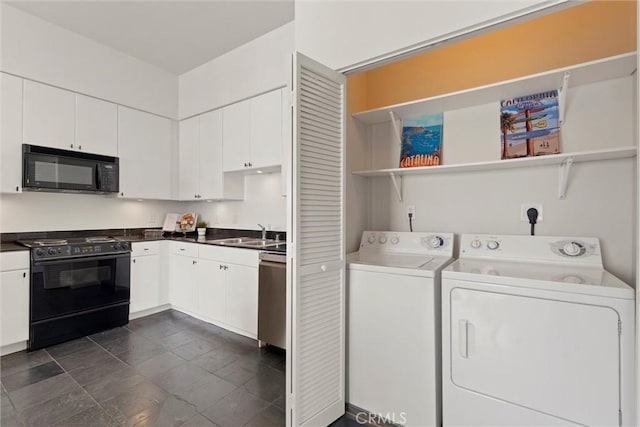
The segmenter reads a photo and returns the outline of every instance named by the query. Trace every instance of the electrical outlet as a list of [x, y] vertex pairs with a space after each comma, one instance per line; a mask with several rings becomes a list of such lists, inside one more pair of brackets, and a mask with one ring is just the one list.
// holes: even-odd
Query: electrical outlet
[[411, 214], [412, 215], [412, 219], [415, 219], [416, 217], [416, 210], [415, 205], [408, 205], [406, 208], [407, 215]]
[[540, 203], [524, 203], [522, 204], [521, 205], [521, 215], [520, 220], [528, 223], [529, 221], [527, 214], [528, 209], [533, 208], [537, 209], [538, 213], [537, 223], [538, 221], [538, 223], [543, 221], [543, 205]]
[[156, 214], [152, 212], [149, 216], [149, 223], [151, 224], [155, 224], [157, 220]]

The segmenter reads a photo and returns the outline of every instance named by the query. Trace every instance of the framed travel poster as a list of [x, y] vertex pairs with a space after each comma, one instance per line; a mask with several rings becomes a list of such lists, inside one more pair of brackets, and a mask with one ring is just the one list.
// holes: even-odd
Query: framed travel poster
[[402, 131], [400, 164], [400, 168], [428, 166], [436, 166], [441, 164], [442, 133], [443, 129], [443, 113], [428, 115], [404, 119]]
[[503, 100], [500, 105], [500, 120], [502, 155], [502, 159], [560, 153], [558, 98], [558, 90], [551, 90], [545, 92]]

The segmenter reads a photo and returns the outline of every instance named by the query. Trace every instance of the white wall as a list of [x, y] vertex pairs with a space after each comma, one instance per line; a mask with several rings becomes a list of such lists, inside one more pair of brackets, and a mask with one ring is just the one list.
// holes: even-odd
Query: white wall
[[177, 118], [178, 104], [178, 82], [176, 76], [149, 64], [21, 11], [2, 2], [0, 6], [1, 10], [1, 70], [27, 78], [107, 100], [171, 118]]
[[258, 222], [271, 230], [286, 231], [286, 197], [281, 196], [281, 174], [277, 172], [268, 174], [256, 175], [249, 175], [245, 177], [245, 199], [241, 201], [232, 201], [208, 203], [204, 202], [182, 204], [184, 211], [194, 211], [198, 213], [200, 219], [207, 221], [210, 227], [259, 230]]
[[[618, 160], [573, 164], [565, 201], [557, 198], [558, 168], [553, 166], [421, 176], [403, 177], [403, 202], [399, 202], [388, 177], [371, 179], [371, 229], [408, 231], [406, 205], [416, 205], [414, 230], [467, 233], [529, 234], [529, 223], [520, 221], [520, 204], [529, 202], [542, 203], [544, 219], [536, 228], [538, 234], [545, 235], [599, 237], [602, 245], [605, 267], [628, 283], [635, 284], [635, 224], [637, 217], [635, 198], [636, 186], [636, 159]], [[581, 151], [635, 145], [634, 76], [570, 89], [568, 93], [566, 122], [561, 131], [561, 147], [564, 152]], [[498, 102], [445, 113], [443, 135], [443, 162], [447, 164], [500, 159], [499, 107]], [[397, 167], [400, 147], [393, 142], [390, 122], [372, 126], [372, 151], [371, 164], [373, 168]]]
[[86, 194], [46, 193], [27, 192], [20, 194], [3, 194], [0, 200], [0, 233], [34, 231], [82, 230], [90, 229], [153, 227], [161, 226], [166, 212], [182, 212], [183, 207], [177, 202], [143, 201], [118, 199], [114, 197]]
[[294, 48], [293, 33], [293, 23], [289, 23], [266, 34], [190, 71], [179, 76], [179, 117], [182, 119], [230, 104], [289, 84], [291, 72], [291, 57]]
[[455, 36], [469, 33], [501, 20], [520, 16], [539, 7], [562, 3], [566, 1], [519, 0], [505, 1], [493, 0], [457, 1], [381, 1], [353, 0], [343, 1], [321, 0], [296, 0], [295, 5], [295, 36], [296, 50], [336, 70], [349, 69], [406, 52], [412, 48], [450, 39]]

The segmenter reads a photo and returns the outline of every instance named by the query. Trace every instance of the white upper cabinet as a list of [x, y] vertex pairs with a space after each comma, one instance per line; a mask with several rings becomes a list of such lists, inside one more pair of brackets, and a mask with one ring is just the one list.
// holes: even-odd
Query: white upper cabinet
[[282, 143], [283, 131], [282, 108], [282, 90], [280, 89], [223, 108], [223, 171], [228, 172], [282, 165]]
[[190, 200], [197, 199], [200, 185], [199, 172], [199, 157], [200, 135], [200, 117], [195, 117], [181, 121], [179, 125], [179, 200]]
[[223, 127], [222, 110], [215, 110], [180, 122], [179, 159], [179, 200], [222, 200], [226, 199], [239, 200], [243, 198], [244, 188], [242, 176], [225, 176], [223, 172]]
[[64, 149], [73, 149], [75, 145], [75, 131], [76, 93], [25, 80], [24, 85], [24, 94], [23, 139], [24, 143]]
[[172, 167], [171, 149], [172, 145], [172, 123], [170, 119], [165, 118], [125, 107], [119, 106], [118, 111], [119, 126], [118, 131], [118, 151], [120, 159], [120, 196], [128, 198], [153, 199], [171, 199]]
[[276, 90], [251, 99], [251, 118], [250, 122], [251, 136], [251, 159], [252, 167], [264, 167], [280, 165], [282, 161], [282, 143], [283, 131], [282, 108], [282, 90]]
[[112, 103], [78, 94], [77, 96], [76, 125], [76, 139], [75, 137], [76, 148], [81, 151], [110, 156], [117, 156], [118, 140], [118, 118], [117, 105]]
[[250, 100], [245, 100], [228, 106], [223, 109], [223, 170], [226, 172], [247, 169], [250, 161], [250, 143], [251, 131], [250, 127], [251, 105]]
[[0, 182], [1, 186], [0, 191], [4, 193], [13, 193], [21, 191], [22, 181], [22, 151], [21, 147], [22, 141], [22, 101], [23, 79], [2, 73], [0, 73], [1, 114], [0, 119]]

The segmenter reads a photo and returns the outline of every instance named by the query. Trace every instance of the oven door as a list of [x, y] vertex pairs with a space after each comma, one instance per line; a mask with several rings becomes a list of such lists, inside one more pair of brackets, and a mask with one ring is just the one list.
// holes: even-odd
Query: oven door
[[70, 190], [81, 191], [97, 191], [97, 164], [96, 160], [69, 157], [53, 154], [31, 153], [25, 153], [24, 157], [23, 174], [23, 187], [27, 188], [40, 189]]
[[129, 301], [130, 295], [130, 253], [77, 258], [37, 261], [32, 263], [31, 276], [31, 321], [33, 322], [104, 307]]

